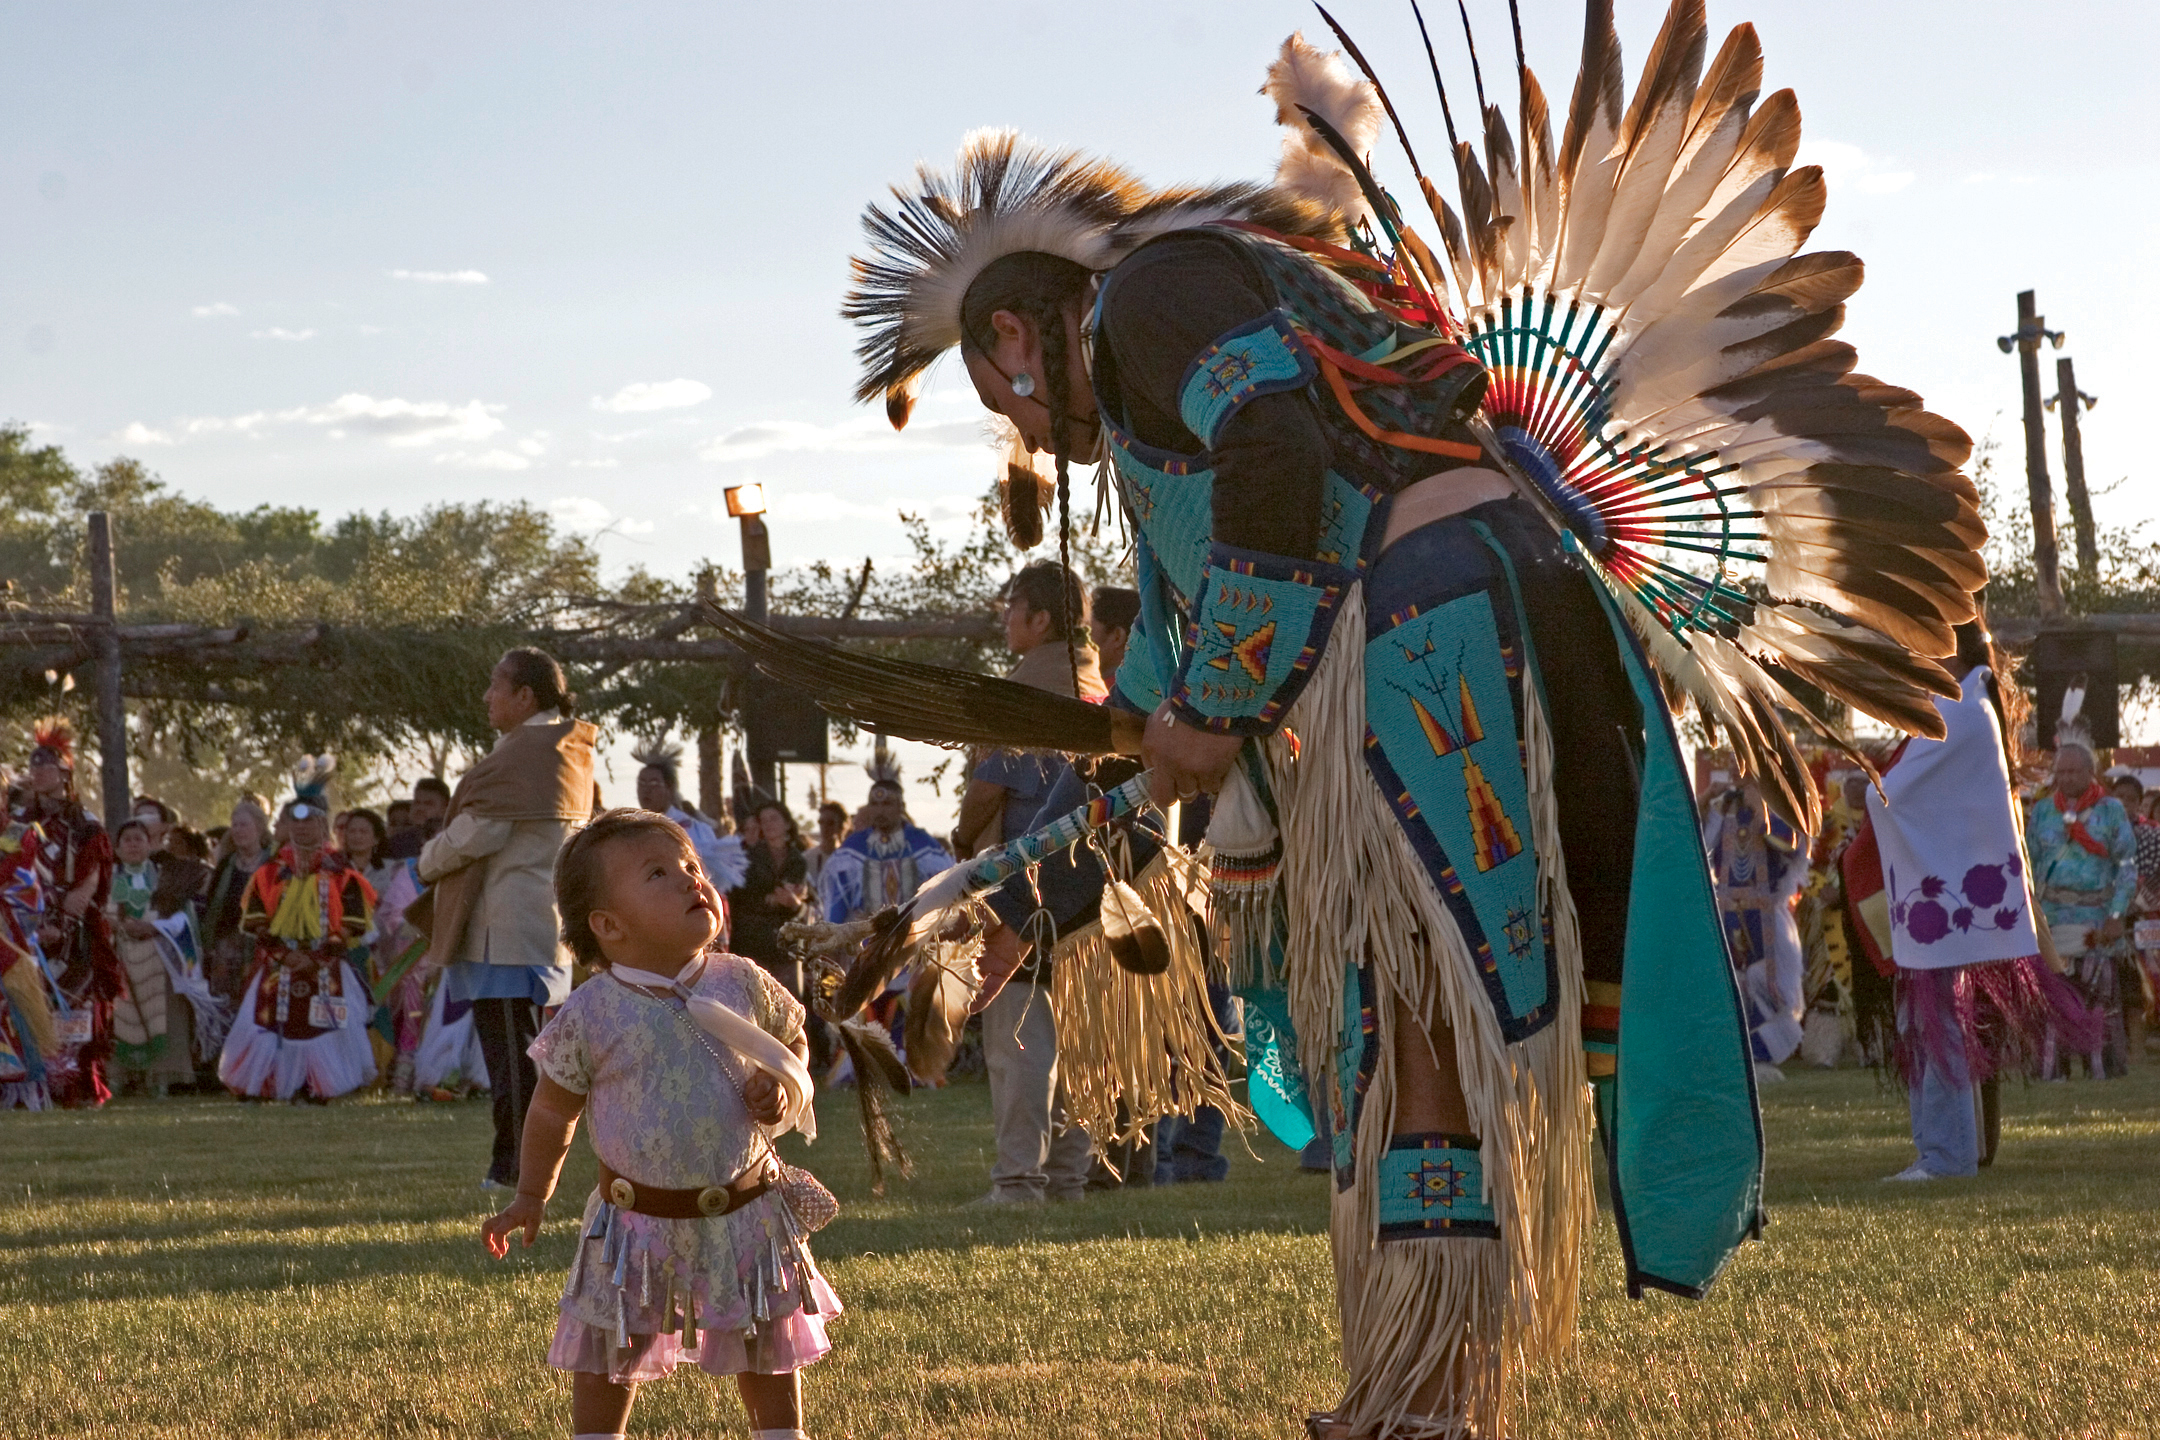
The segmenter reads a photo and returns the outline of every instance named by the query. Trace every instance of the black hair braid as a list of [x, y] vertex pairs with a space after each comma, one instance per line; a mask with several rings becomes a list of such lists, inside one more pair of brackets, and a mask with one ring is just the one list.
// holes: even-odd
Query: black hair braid
[[1060, 616], [1074, 696], [1081, 699], [1075, 634], [1077, 618], [1071, 612], [1070, 532], [1069, 424], [1071, 412], [1071, 379], [1067, 364], [1067, 337], [1062, 303], [1050, 301], [1033, 308], [1042, 344], [1046, 409], [1049, 413], [1059, 515], [1060, 564], [1063, 571], [1058, 589]]

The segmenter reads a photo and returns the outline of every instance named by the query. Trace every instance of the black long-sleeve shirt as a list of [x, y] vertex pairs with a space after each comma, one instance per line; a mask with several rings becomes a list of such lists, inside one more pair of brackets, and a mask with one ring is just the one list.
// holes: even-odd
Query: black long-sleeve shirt
[[[1213, 341], [1277, 308], [1270, 285], [1233, 240], [1198, 232], [1173, 235], [1145, 247], [1116, 270], [1104, 302], [1096, 358], [1098, 390], [1133, 435], [1150, 445], [1187, 456], [1204, 448], [1180, 418], [1180, 391], [1191, 364]], [[1224, 423], [1210, 458], [1214, 470], [1213, 537], [1223, 544], [1279, 555], [1309, 558], [1317, 547], [1330, 445], [1308, 388], [1253, 397]]]

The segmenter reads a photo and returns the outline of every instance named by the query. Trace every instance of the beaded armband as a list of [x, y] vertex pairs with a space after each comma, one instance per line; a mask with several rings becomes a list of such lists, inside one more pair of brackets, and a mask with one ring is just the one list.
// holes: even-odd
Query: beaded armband
[[1179, 393], [1180, 418], [1205, 449], [1212, 450], [1225, 423], [1246, 403], [1261, 395], [1303, 388], [1318, 375], [1318, 367], [1306, 345], [1283, 312], [1278, 309], [1224, 334], [1205, 348], [1186, 370]]
[[1341, 566], [1238, 549], [1218, 543], [1211, 547], [1188, 629], [1186, 649], [1168, 697], [1178, 718], [1217, 733], [1257, 736], [1272, 733], [1307, 682], [1327, 641], [1352, 572]]

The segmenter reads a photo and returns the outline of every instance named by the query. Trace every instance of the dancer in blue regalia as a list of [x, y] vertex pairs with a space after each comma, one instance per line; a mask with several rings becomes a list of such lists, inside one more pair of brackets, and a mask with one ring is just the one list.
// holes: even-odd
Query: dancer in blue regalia
[[[1311, 1432], [1346, 1439], [1505, 1434], [1521, 1368], [1571, 1343], [1594, 1156], [1607, 1167], [1630, 1287], [1700, 1295], [1759, 1221], [1761, 1146], [1745, 1025], [1665, 695], [1689, 692], [1779, 813], [1810, 832], [1816, 803], [1789, 729], [1796, 678], [1915, 733], [1942, 732], [1931, 698], [1958, 692], [1940, 664], [1984, 574], [1966, 437], [1907, 392], [1852, 374], [1852, 349], [1831, 338], [1860, 275], [1854, 256], [1798, 254], [1822, 206], [1820, 171], [1790, 168], [1799, 123], [1789, 92], [1757, 104], [1762, 60], [1750, 26], [1735, 30], [1706, 71], [1702, 5], [1682, 0], [1625, 109], [1609, 4], [1590, 4], [1582, 78], [1556, 146], [1541, 88], [1518, 52], [1519, 129], [1480, 95], [1483, 147], [1455, 146], [1459, 206], [1443, 201], [1395, 126], [1442, 243], [1428, 247], [1371, 173], [1390, 107], [1372, 77], [1292, 36], [1264, 86], [1286, 134], [1273, 184], [1154, 189], [1109, 162], [984, 131], [870, 212], [845, 313], [864, 328], [861, 395], [904, 426], [925, 369], [956, 349], [983, 404], [1056, 462], [1061, 531], [1069, 530], [1069, 465], [1100, 461], [1136, 537], [1140, 614], [1105, 713], [983, 677], [873, 661], [716, 617], [763, 665], [865, 725], [923, 739], [1139, 754], [1161, 803], [1215, 793], [1201, 887], [1136, 883], [1115, 908], [1149, 910], [1172, 954], [1125, 964], [1177, 976], [1181, 905], [1205, 897], [1215, 967], [1241, 992], [1272, 1115], [1295, 1141], [1300, 1103], [1331, 1121], [1332, 1232], [1347, 1388]], [[981, 1005], [1033, 942], [1010, 905], [983, 933]], [[1113, 1009], [1062, 979], [1054, 1001]]]

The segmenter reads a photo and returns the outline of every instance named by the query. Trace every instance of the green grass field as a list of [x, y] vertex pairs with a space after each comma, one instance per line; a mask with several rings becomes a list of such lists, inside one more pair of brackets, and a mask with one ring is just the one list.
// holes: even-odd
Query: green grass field
[[[567, 1383], [541, 1363], [592, 1160], [581, 1140], [542, 1244], [494, 1264], [478, 1244], [486, 1106], [346, 1101], [323, 1110], [178, 1099], [117, 1103], [102, 1114], [0, 1115], [0, 1434], [11, 1436], [553, 1436], [567, 1433]], [[1530, 1383], [1523, 1436], [2144, 1436], [2160, 1430], [2160, 1074], [2149, 1067], [2127, 1081], [2008, 1088], [2002, 1158], [1981, 1179], [1911, 1187], [1878, 1183], [1909, 1160], [1901, 1102], [1864, 1073], [1809, 1074], [1765, 1091], [1771, 1221], [1765, 1243], [1744, 1249], [1708, 1301], [1625, 1300], [1610, 1224], [1595, 1237], [1579, 1352]], [[1024, 1211], [967, 1207], [986, 1187], [990, 1135], [986, 1090], [976, 1082], [903, 1102], [919, 1178], [871, 1198], [847, 1095], [827, 1107], [811, 1161], [847, 1206], [816, 1247], [850, 1312], [835, 1324], [836, 1351], [805, 1379], [811, 1433], [825, 1437], [1293, 1437], [1303, 1412], [1331, 1403], [1338, 1380], [1324, 1232], [1324, 1184], [1262, 1138], [1226, 1184], [1123, 1193]], [[741, 1436], [734, 1394], [686, 1372], [641, 1397], [633, 1434]]]

